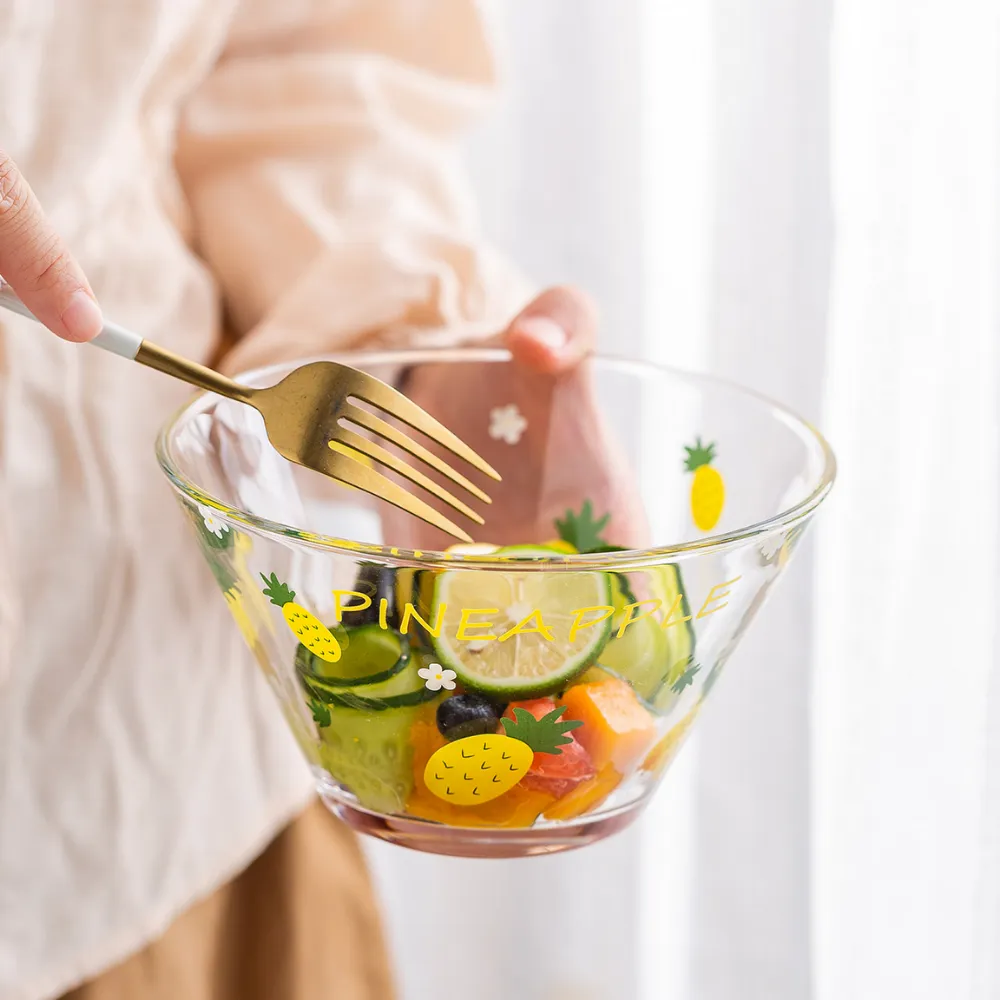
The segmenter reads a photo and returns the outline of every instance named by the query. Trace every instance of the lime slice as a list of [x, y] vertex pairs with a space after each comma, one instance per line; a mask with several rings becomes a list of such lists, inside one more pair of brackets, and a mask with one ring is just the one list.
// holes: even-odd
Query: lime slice
[[[595, 661], [607, 641], [612, 621], [597, 609], [612, 606], [611, 584], [608, 574], [594, 571], [568, 572], [474, 570], [447, 571], [436, 576], [433, 598], [432, 621], [437, 617], [437, 608], [445, 604], [440, 635], [432, 641], [441, 663], [454, 670], [462, 684], [471, 689], [512, 700], [554, 692]], [[496, 551], [497, 559], [559, 559], [559, 552], [536, 546], [511, 546]]]

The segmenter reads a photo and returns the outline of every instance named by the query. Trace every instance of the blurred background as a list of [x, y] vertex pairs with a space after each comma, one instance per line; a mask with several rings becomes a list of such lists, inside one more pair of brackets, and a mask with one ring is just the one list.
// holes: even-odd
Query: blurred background
[[641, 825], [611, 841], [569, 856], [499, 863], [433, 858], [369, 843], [406, 1000], [546, 1000], [980, 998], [1000, 996], [1000, 698], [995, 628], [998, 576], [998, 175], [1000, 9], [979, 0], [776, 0], [664, 3], [660, 0], [535, 0], [493, 8], [504, 94], [467, 152], [488, 234], [539, 283], [573, 282], [588, 290], [602, 306], [604, 348], [731, 376], [790, 405], [826, 431], [841, 462], [841, 478], [815, 530], [730, 664], [727, 677]]

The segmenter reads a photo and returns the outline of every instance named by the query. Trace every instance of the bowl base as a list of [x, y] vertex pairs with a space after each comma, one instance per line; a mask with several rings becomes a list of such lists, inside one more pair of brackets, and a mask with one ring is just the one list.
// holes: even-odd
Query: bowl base
[[512, 858], [554, 854], [580, 848], [606, 838], [626, 828], [637, 818], [644, 805], [642, 801], [630, 803], [612, 812], [568, 822], [519, 830], [513, 829], [455, 827], [423, 820], [373, 813], [347, 801], [338, 794], [321, 786], [319, 790], [320, 798], [331, 811], [355, 831], [400, 846], [423, 852], [454, 857], [479, 858]]

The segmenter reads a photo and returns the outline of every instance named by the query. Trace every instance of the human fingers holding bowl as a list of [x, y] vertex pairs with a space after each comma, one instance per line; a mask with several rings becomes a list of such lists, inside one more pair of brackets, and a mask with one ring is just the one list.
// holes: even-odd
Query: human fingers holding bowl
[[[559, 286], [544, 290], [518, 313], [503, 332], [480, 346], [503, 347], [511, 354], [511, 363], [425, 364], [416, 366], [401, 379], [405, 392], [487, 459], [502, 476], [501, 482], [486, 485], [493, 504], [482, 509], [486, 525], [469, 528], [475, 539], [499, 545], [540, 544], [556, 539], [556, 522], [588, 501], [596, 519], [609, 515], [602, 530], [605, 542], [624, 547], [640, 547], [648, 541], [646, 521], [631, 472], [600, 411], [587, 359], [594, 349], [599, 322], [593, 301], [579, 288]], [[440, 531], [385, 505], [382, 528], [387, 544], [429, 550], [452, 544]]]

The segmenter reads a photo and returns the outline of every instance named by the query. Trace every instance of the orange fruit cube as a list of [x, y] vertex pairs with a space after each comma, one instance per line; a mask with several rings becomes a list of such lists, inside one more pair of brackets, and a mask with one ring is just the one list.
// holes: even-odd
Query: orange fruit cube
[[652, 715], [641, 703], [628, 683], [618, 678], [610, 678], [598, 682], [581, 684], [571, 687], [561, 699], [567, 707], [565, 718], [582, 721], [583, 725], [572, 734], [588, 751], [595, 767], [600, 771], [609, 763], [621, 774], [627, 774], [644, 755], [656, 736], [656, 724]]

